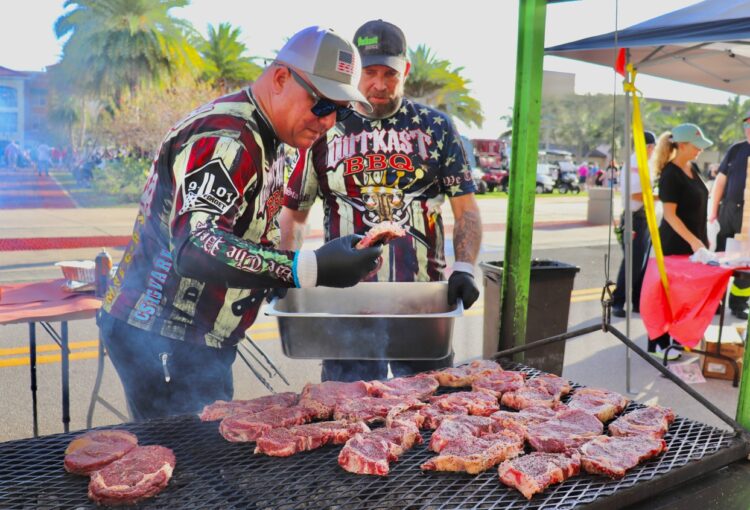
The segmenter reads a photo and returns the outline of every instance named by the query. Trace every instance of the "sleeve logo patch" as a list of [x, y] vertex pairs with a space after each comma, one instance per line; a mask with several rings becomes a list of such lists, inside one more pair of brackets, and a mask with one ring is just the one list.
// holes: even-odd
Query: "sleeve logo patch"
[[222, 160], [216, 159], [186, 175], [182, 188], [183, 204], [179, 214], [183, 214], [189, 211], [201, 211], [213, 214], [224, 215], [232, 206], [239, 194]]

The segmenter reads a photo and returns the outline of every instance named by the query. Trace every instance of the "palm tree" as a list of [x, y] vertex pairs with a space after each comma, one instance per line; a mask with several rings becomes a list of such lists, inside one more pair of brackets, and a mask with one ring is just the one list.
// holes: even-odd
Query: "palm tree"
[[166, 77], [200, 65], [200, 58], [194, 47], [188, 43], [188, 36], [195, 31], [188, 22], [174, 18], [168, 13], [170, 9], [187, 5], [190, 0], [66, 0], [64, 7], [75, 6], [73, 10], [60, 17], [55, 24], [55, 32], [58, 38], [70, 35], [63, 48], [63, 57], [60, 67], [64, 75], [82, 91], [100, 98], [114, 98], [116, 104], [124, 91], [132, 92], [142, 83], [159, 81]]
[[231, 23], [219, 23], [218, 29], [211, 25], [208, 26], [208, 39], [201, 38], [195, 45], [204, 61], [203, 79], [226, 91], [253, 81], [261, 74], [262, 68], [253, 62], [253, 57], [243, 56], [247, 49], [244, 43], [239, 41], [241, 31], [240, 28], [232, 28]]
[[461, 76], [464, 67], [451, 68], [450, 61], [439, 59], [433, 54], [430, 49], [423, 45], [419, 45], [416, 50], [409, 49], [409, 59], [411, 63], [411, 70], [405, 84], [405, 95], [415, 101], [432, 106], [446, 113], [459, 119], [467, 125], [481, 127], [484, 119], [479, 101], [471, 96], [468, 87], [471, 81]]

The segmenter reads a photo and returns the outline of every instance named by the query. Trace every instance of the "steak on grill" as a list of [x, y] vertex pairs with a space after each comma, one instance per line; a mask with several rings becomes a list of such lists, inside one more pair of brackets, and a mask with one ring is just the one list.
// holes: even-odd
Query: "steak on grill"
[[429, 449], [435, 452], [440, 452], [450, 443], [462, 440], [469, 436], [480, 436], [498, 430], [502, 428], [501, 424], [489, 417], [479, 416], [454, 416], [448, 417], [443, 420], [432, 435], [429, 445]]
[[294, 425], [300, 425], [311, 420], [313, 413], [310, 409], [298, 406], [284, 408], [273, 408], [257, 413], [248, 413], [236, 414], [223, 419], [220, 424], [219, 431], [224, 438], [231, 442], [249, 442], [254, 441], [264, 433], [274, 428], [287, 427]]
[[521, 372], [511, 371], [504, 371], [500, 372], [496, 371], [481, 375], [475, 378], [472, 384], [472, 391], [476, 391], [485, 392], [493, 396], [499, 400], [503, 393], [517, 390], [523, 386], [525, 382], [525, 374]]
[[491, 360], [474, 360], [469, 365], [469, 370], [474, 377], [475, 378], [496, 373], [499, 373], [504, 371], [500, 365], [496, 362]]
[[500, 481], [506, 485], [515, 488], [530, 500], [536, 494], [541, 492], [550, 485], [556, 484], [580, 473], [581, 464], [579, 455], [575, 454], [568, 456], [561, 454], [534, 452], [502, 463], [498, 469]]
[[567, 403], [568, 407], [572, 409], [580, 409], [594, 415], [601, 421], [605, 423], [611, 420], [618, 414], [622, 412], [630, 401], [622, 395], [605, 389], [593, 388], [583, 388], [576, 391]]
[[288, 428], [277, 428], [266, 432], [257, 439], [254, 452], [279, 457], [287, 457], [299, 452], [313, 450], [328, 444], [343, 444], [356, 434], [370, 432], [369, 427], [362, 422], [330, 421], [293, 426]]
[[297, 403], [298, 397], [297, 393], [289, 392], [265, 396], [249, 400], [239, 400], [227, 401], [219, 400], [206, 406], [199, 416], [202, 421], [217, 421], [234, 414], [243, 413], [257, 413], [273, 407], [289, 407]]
[[172, 475], [176, 462], [174, 454], [170, 449], [160, 446], [138, 446], [119, 459], [103, 468], [92, 473], [88, 488], [88, 497], [99, 504], [108, 505], [117, 505], [132, 504], [154, 496], [166, 487]]
[[499, 432], [487, 434], [480, 437], [466, 435], [463, 439], [449, 442], [441, 451], [439, 455], [430, 459], [421, 465], [422, 470], [465, 472], [472, 474], [477, 474], [505, 460], [518, 456], [523, 450], [524, 439], [513, 431], [503, 430]]
[[534, 406], [525, 408], [517, 412], [501, 411], [493, 413], [490, 417], [502, 423], [514, 423], [526, 427], [530, 425], [544, 422], [554, 418], [560, 412], [569, 408], [565, 404], [557, 403], [552, 407]]
[[371, 395], [377, 397], [411, 397], [423, 400], [435, 393], [439, 386], [437, 379], [433, 376], [421, 374], [416, 376], [395, 378], [384, 381], [373, 381], [369, 382], [369, 390]]
[[390, 428], [380, 428], [369, 433], [357, 434], [348, 441], [342, 449], [338, 457], [338, 463], [344, 470], [357, 474], [369, 474], [381, 476], [388, 475], [390, 468], [390, 462], [395, 461], [407, 450], [414, 445], [422, 443], [422, 438], [415, 426], [397, 426]]
[[444, 409], [436, 405], [430, 405], [423, 408], [418, 411], [423, 418], [423, 427], [420, 427], [434, 430], [439, 426], [443, 419], [447, 417], [461, 415], [468, 415], [470, 411], [465, 407], [455, 406]]
[[101, 430], [86, 433], [75, 438], [68, 446], [65, 451], [64, 466], [67, 471], [76, 474], [87, 475], [96, 470], [101, 468], [122, 457], [138, 445], [138, 438], [130, 432], [117, 430]]
[[538, 406], [552, 407], [559, 401], [561, 397], [567, 394], [571, 391], [571, 387], [569, 383], [563, 379], [553, 374], [542, 374], [535, 378], [527, 381], [525, 385], [517, 390], [508, 392], [503, 394], [501, 400], [502, 404], [513, 409], [521, 410], [527, 407]]
[[614, 479], [623, 477], [627, 471], [645, 460], [659, 455], [667, 449], [664, 439], [645, 436], [611, 437], [607, 436], [601, 436], [584, 444], [580, 449], [582, 466], [587, 473], [604, 475]]
[[386, 427], [390, 428], [396, 426], [409, 426], [414, 425], [417, 429], [421, 429], [425, 427], [425, 417], [422, 413], [422, 409], [414, 409], [404, 410], [400, 408], [395, 408], [390, 411], [386, 417]]
[[332, 416], [336, 403], [368, 396], [368, 389], [369, 385], [363, 381], [349, 382], [327, 381], [322, 383], [316, 384], [309, 383], [303, 388], [298, 405], [312, 409], [314, 412], [314, 417], [318, 419], [328, 419]]
[[357, 243], [356, 248], [363, 249], [374, 245], [378, 243], [384, 244], [389, 242], [393, 239], [405, 236], [407, 232], [401, 226], [394, 222], [390, 221], [383, 221], [368, 230], [362, 239]]
[[440, 386], [447, 387], [466, 387], [470, 386], [474, 378], [474, 376], [467, 365], [456, 367], [450, 367], [437, 371], [429, 372], [429, 374], [438, 380]]
[[373, 397], [362, 397], [360, 398], [337, 403], [334, 409], [333, 418], [336, 420], [344, 420], [352, 422], [363, 421], [369, 424], [377, 422], [384, 422], [389, 412], [393, 410], [400, 410], [404, 411], [425, 406], [422, 402], [414, 398], [406, 397], [381, 398]]
[[646, 436], [656, 438], [662, 438], [666, 433], [670, 425], [674, 420], [675, 416], [671, 409], [654, 405], [641, 408], [626, 414], [609, 424], [609, 431], [612, 436]]
[[488, 416], [500, 409], [496, 397], [480, 392], [475, 392], [462, 391], [431, 397], [428, 399], [436, 408], [449, 411], [458, 408], [465, 408], [470, 415]]
[[527, 439], [529, 443], [535, 450], [550, 453], [564, 453], [577, 448], [586, 442], [603, 433], [603, 424], [594, 416], [584, 411], [577, 409], [569, 409], [559, 413], [553, 418], [544, 422], [527, 426]]

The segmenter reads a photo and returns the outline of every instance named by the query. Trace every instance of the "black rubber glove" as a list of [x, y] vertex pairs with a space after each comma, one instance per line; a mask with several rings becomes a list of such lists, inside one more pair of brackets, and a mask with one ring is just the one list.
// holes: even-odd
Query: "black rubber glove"
[[341, 288], [355, 285], [376, 267], [378, 258], [382, 255], [382, 246], [374, 246], [363, 249], [356, 249], [355, 245], [360, 241], [361, 237], [354, 234], [335, 239], [325, 244], [315, 251], [318, 269], [317, 276], [317, 286], [337, 287]]
[[454, 271], [449, 278], [448, 285], [448, 301], [449, 305], [455, 305], [458, 298], [461, 298], [465, 309], [469, 309], [477, 299], [479, 295], [479, 291], [475, 283], [473, 275], [467, 272], [461, 271]]
[[289, 288], [283, 287], [275, 287], [269, 289], [267, 293], [266, 300], [269, 304], [274, 298], [283, 299], [286, 295]]

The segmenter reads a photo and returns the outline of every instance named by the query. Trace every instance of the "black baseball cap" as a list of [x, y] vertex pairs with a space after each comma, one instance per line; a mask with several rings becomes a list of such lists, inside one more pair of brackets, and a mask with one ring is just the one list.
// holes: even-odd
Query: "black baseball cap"
[[407, 59], [407, 47], [405, 37], [401, 29], [393, 24], [379, 19], [369, 21], [364, 24], [356, 31], [353, 41], [361, 56], [363, 68], [372, 65], [385, 65], [403, 74], [405, 71]]
[[656, 137], [654, 133], [650, 131], [644, 131], [645, 143], [647, 145], [656, 143]]

